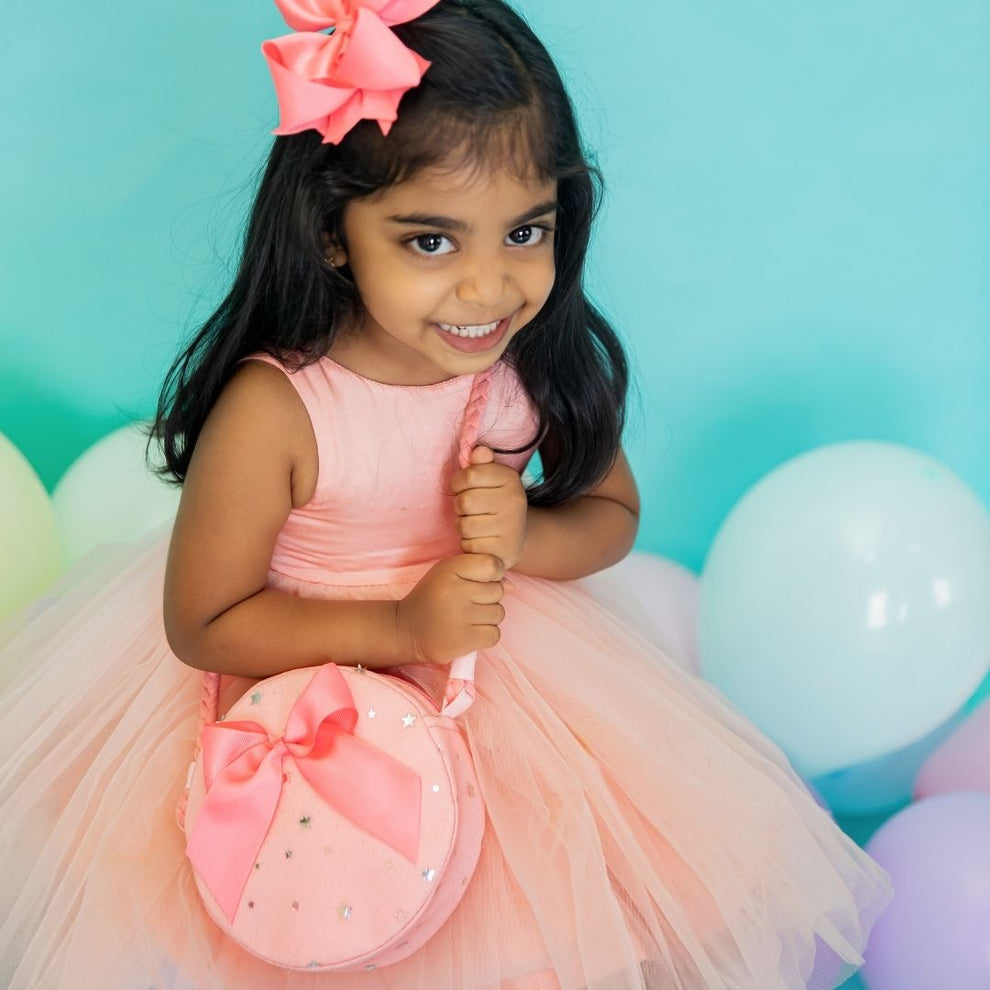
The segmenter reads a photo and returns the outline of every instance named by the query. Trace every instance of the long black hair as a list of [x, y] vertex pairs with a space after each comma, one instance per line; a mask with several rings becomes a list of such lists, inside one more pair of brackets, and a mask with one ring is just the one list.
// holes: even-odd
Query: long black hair
[[339, 329], [363, 307], [347, 268], [331, 269], [325, 262], [327, 242], [344, 244], [343, 215], [349, 201], [372, 195], [431, 166], [461, 164], [488, 169], [495, 163], [558, 185], [554, 287], [539, 314], [511, 340], [505, 354], [536, 407], [542, 479], [527, 492], [532, 505], [556, 505], [582, 494], [607, 474], [617, 455], [624, 421], [628, 368], [617, 334], [584, 294], [583, 271], [592, 222], [600, 200], [601, 178], [583, 152], [573, 109], [553, 60], [525, 22], [502, 0], [442, 0], [422, 16], [392, 29], [408, 47], [432, 63], [420, 84], [403, 97], [397, 121], [386, 138], [374, 121], [361, 121], [338, 145], [326, 144], [314, 131], [275, 138], [247, 225], [241, 259], [229, 293], [178, 357], [164, 380], [152, 433], [163, 444], [164, 474], [182, 481], [204, 421], [242, 357], [262, 350], [287, 363], [307, 364], [326, 354]]

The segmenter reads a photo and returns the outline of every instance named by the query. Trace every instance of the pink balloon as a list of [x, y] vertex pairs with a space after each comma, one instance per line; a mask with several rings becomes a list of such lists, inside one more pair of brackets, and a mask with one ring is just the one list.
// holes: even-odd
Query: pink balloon
[[990, 792], [990, 699], [982, 703], [942, 745], [937, 748], [922, 766], [915, 780], [913, 792], [916, 799], [941, 794], [967, 791]]
[[598, 600], [629, 617], [644, 634], [655, 640], [668, 656], [689, 672], [698, 674], [697, 618], [698, 608], [698, 578], [693, 572], [670, 560], [650, 553], [634, 552], [617, 564], [580, 581]]

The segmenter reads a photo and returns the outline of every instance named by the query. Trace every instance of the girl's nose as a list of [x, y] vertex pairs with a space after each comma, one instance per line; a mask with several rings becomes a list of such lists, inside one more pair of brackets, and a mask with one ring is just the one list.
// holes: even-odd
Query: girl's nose
[[495, 260], [480, 260], [464, 273], [457, 287], [457, 296], [460, 301], [469, 304], [487, 307], [492, 307], [504, 299], [506, 275], [500, 265]]

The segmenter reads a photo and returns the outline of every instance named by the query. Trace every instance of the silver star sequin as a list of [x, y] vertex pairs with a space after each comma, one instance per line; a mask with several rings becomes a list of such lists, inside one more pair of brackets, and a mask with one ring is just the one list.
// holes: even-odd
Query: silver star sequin
[[339, 916], [344, 920], [350, 920], [352, 913], [352, 906], [345, 904], [341, 904], [338, 909]]
[[411, 727], [415, 722], [415, 717], [412, 713], [408, 713], [403, 716], [401, 720], [404, 728]]
[[368, 719], [373, 719], [377, 717], [377, 712], [373, 708], [369, 708], [367, 715]]
[[425, 868], [421, 875], [422, 879], [426, 882], [431, 883], [434, 881], [436, 874], [436, 870], [433, 868]]

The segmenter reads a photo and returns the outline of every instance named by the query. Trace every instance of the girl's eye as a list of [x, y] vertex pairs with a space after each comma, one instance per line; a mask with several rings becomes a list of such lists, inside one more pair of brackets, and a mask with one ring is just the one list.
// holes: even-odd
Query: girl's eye
[[542, 242], [549, 232], [547, 228], [531, 225], [527, 225], [516, 229], [509, 234], [507, 240], [512, 244], [518, 246], [534, 246]]
[[408, 242], [416, 253], [433, 256], [449, 254], [454, 249], [452, 244], [446, 236], [438, 234], [425, 234], [416, 236]]

